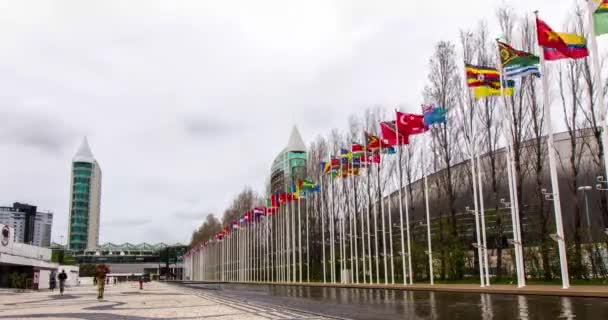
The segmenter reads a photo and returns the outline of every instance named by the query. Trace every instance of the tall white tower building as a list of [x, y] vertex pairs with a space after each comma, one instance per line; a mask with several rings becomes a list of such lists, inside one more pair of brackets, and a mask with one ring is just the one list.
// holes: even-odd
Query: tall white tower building
[[72, 160], [71, 175], [68, 245], [69, 249], [76, 250], [94, 249], [98, 246], [99, 242], [100, 204], [102, 172], [90, 149], [86, 136]]

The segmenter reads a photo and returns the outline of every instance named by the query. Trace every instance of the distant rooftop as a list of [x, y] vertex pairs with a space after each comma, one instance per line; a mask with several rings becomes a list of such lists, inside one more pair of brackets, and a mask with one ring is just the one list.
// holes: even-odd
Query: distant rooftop
[[162, 242], [161, 243], [151, 244], [145, 242], [137, 244], [132, 244], [128, 242], [120, 244], [116, 244], [109, 242], [101, 245], [97, 247], [96, 251], [157, 251], [166, 247], [181, 246], [186, 246], [180, 243], [170, 244], [166, 244]]

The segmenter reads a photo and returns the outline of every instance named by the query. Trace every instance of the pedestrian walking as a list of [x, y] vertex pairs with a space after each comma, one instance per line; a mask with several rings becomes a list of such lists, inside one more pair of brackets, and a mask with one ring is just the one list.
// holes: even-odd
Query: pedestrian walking
[[143, 290], [143, 285], [144, 281], [143, 276], [140, 276], [139, 279], [139, 289], [142, 290]]
[[56, 278], [57, 276], [55, 272], [53, 270], [50, 275], [49, 282], [49, 288], [51, 292], [54, 292], [54, 290], [56, 287]]
[[98, 300], [102, 300], [104, 295], [105, 286], [106, 280], [106, 276], [109, 272], [109, 270], [107, 266], [103, 264], [99, 265], [98, 264], [96, 278], [97, 279], [98, 293]]
[[63, 295], [65, 287], [65, 282], [67, 279], [67, 275], [65, 272], [65, 270], [62, 270], [60, 274], [58, 275], [59, 283], [60, 295]]

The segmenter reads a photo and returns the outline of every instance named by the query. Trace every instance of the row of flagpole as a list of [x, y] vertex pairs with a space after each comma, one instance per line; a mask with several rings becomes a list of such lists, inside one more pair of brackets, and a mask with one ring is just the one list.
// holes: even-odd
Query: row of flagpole
[[[393, 253], [392, 192], [383, 193], [382, 179], [385, 156], [379, 160], [374, 173], [371, 163], [366, 164], [367, 201], [365, 210], [361, 209], [357, 191], [360, 177], [356, 174], [348, 175], [337, 184], [335, 179], [326, 180], [323, 173], [319, 178], [322, 186], [329, 185], [329, 192], [324, 192], [316, 198], [314, 192], [305, 196], [305, 230], [306, 262], [304, 262], [302, 244], [303, 236], [301, 198], [278, 207], [278, 214], [265, 213], [262, 218], [256, 216], [241, 229], [205, 245], [206, 250], [199, 250], [189, 253], [186, 265], [188, 274], [192, 279], [234, 281], [303, 282], [303, 268], [306, 267], [306, 281], [310, 281], [309, 238], [309, 201], [320, 201], [322, 259], [322, 282], [381, 283], [380, 270], [385, 284], [395, 283], [395, 263]], [[510, 200], [507, 204], [511, 215], [516, 274], [518, 288], [526, 285], [518, 190], [517, 171], [514, 156], [513, 117], [504, 85], [504, 70], [502, 66], [499, 70], [500, 92], [502, 99], [502, 118], [507, 118], [508, 127], [502, 129], [506, 145], [507, 174]], [[569, 288], [569, 279], [556, 162], [556, 154], [549, 102], [549, 90], [545, 54], [541, 39], [544, 35], [538, 35], [542, 84], [543, 107], [552, 191], [548, 194], [553, 202], [562, 284], [563, 288]], [[480, 286], [490, 285], [489, 261], [484, 206], [481, 151], [478, 147], [475, 116], [471, 116], [470, 130], [471, 138], [469, 142], [474, 215], [477, 242], [476, 246], [479, 264]], [[397, 118], [394, 122], [397, 151], [397, 181], [401, 270], [403, 285], [413, 284], [410, 224], [408, 195], [403, 195], [403, 151], [407, 162], [410, 157], [406, 141], [409, 137], [401, 134], [400, 125], [408, 121], [401, 118], [408, 116], [397, 111]], [[430, 284], [434, 282], [429, 192], [426, 162], [427, 144], [423, 136], [421, 146], [422, 177], [423, 183]], [[591, 41], [591, 58], [596, 83], [602, 84], [597, 45], [593, 28], [594, 3], [589, 2], [589, 18]], [[598, 95], [602, 121], [602, 147], [605, 155], [608, 123], [603, 95], [600, 91]], [[376, 197], [371, 197], [373, 173], [376, 174]], [[293, 176], [287, 157], [284, 170], [287, 176]], [[388, 232], [385, 217], [385, 199], [388, 206]], [[608, 157], [604, 157], [604, 169], [608, 177]], [[368, 156], [369, 141], [366, 137], [365, 151]], [[328, 232], [329, 249], [327, 253], [326, 228]], [[387, 179], [390, 181], [393, 170], [389, 170]], [[372, 228], [375, 234], [372, 246]], [[330, 157], [331, 168], [335, 159]], [[336, 196], [334, 188], [341, 191]], [[379, 142], [381, 151], [384, 140]], [[382, 249], [378, 246], [381, 237]], [[380, 227], [377, 223], [380, 214]], [[339, 280], [336, 273], [339, 269]]]

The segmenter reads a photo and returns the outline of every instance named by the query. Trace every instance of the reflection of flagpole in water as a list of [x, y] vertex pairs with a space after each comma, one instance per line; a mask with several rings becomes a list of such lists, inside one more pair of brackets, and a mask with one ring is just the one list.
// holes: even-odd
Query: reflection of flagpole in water
[[481, 303], [481, 309], [482, 319], [486, 320], [490, 320], [493, 319], [493, 313], [491, 303], [491, 295], [487, 294], [482, 294], [480, 295]]
[[559, 318], [567, 319], [570, 320], [575, 319], [576, 316], [573, 312], [571, 299], [568, 297], [561, 297], [561, 307], [562, 307], [560, 316]]
[[525, 295], [519, 295], [518, 298], [518, 303], [519, 319], [524, 320], [525, 320], [529, 319], [528, 315], [528, 308], [527, 299]]
[[437, 319], [436, 301], [435, 298], [435, 292], [431, 291], [429, 293], [430, 317], [432, 319]]

